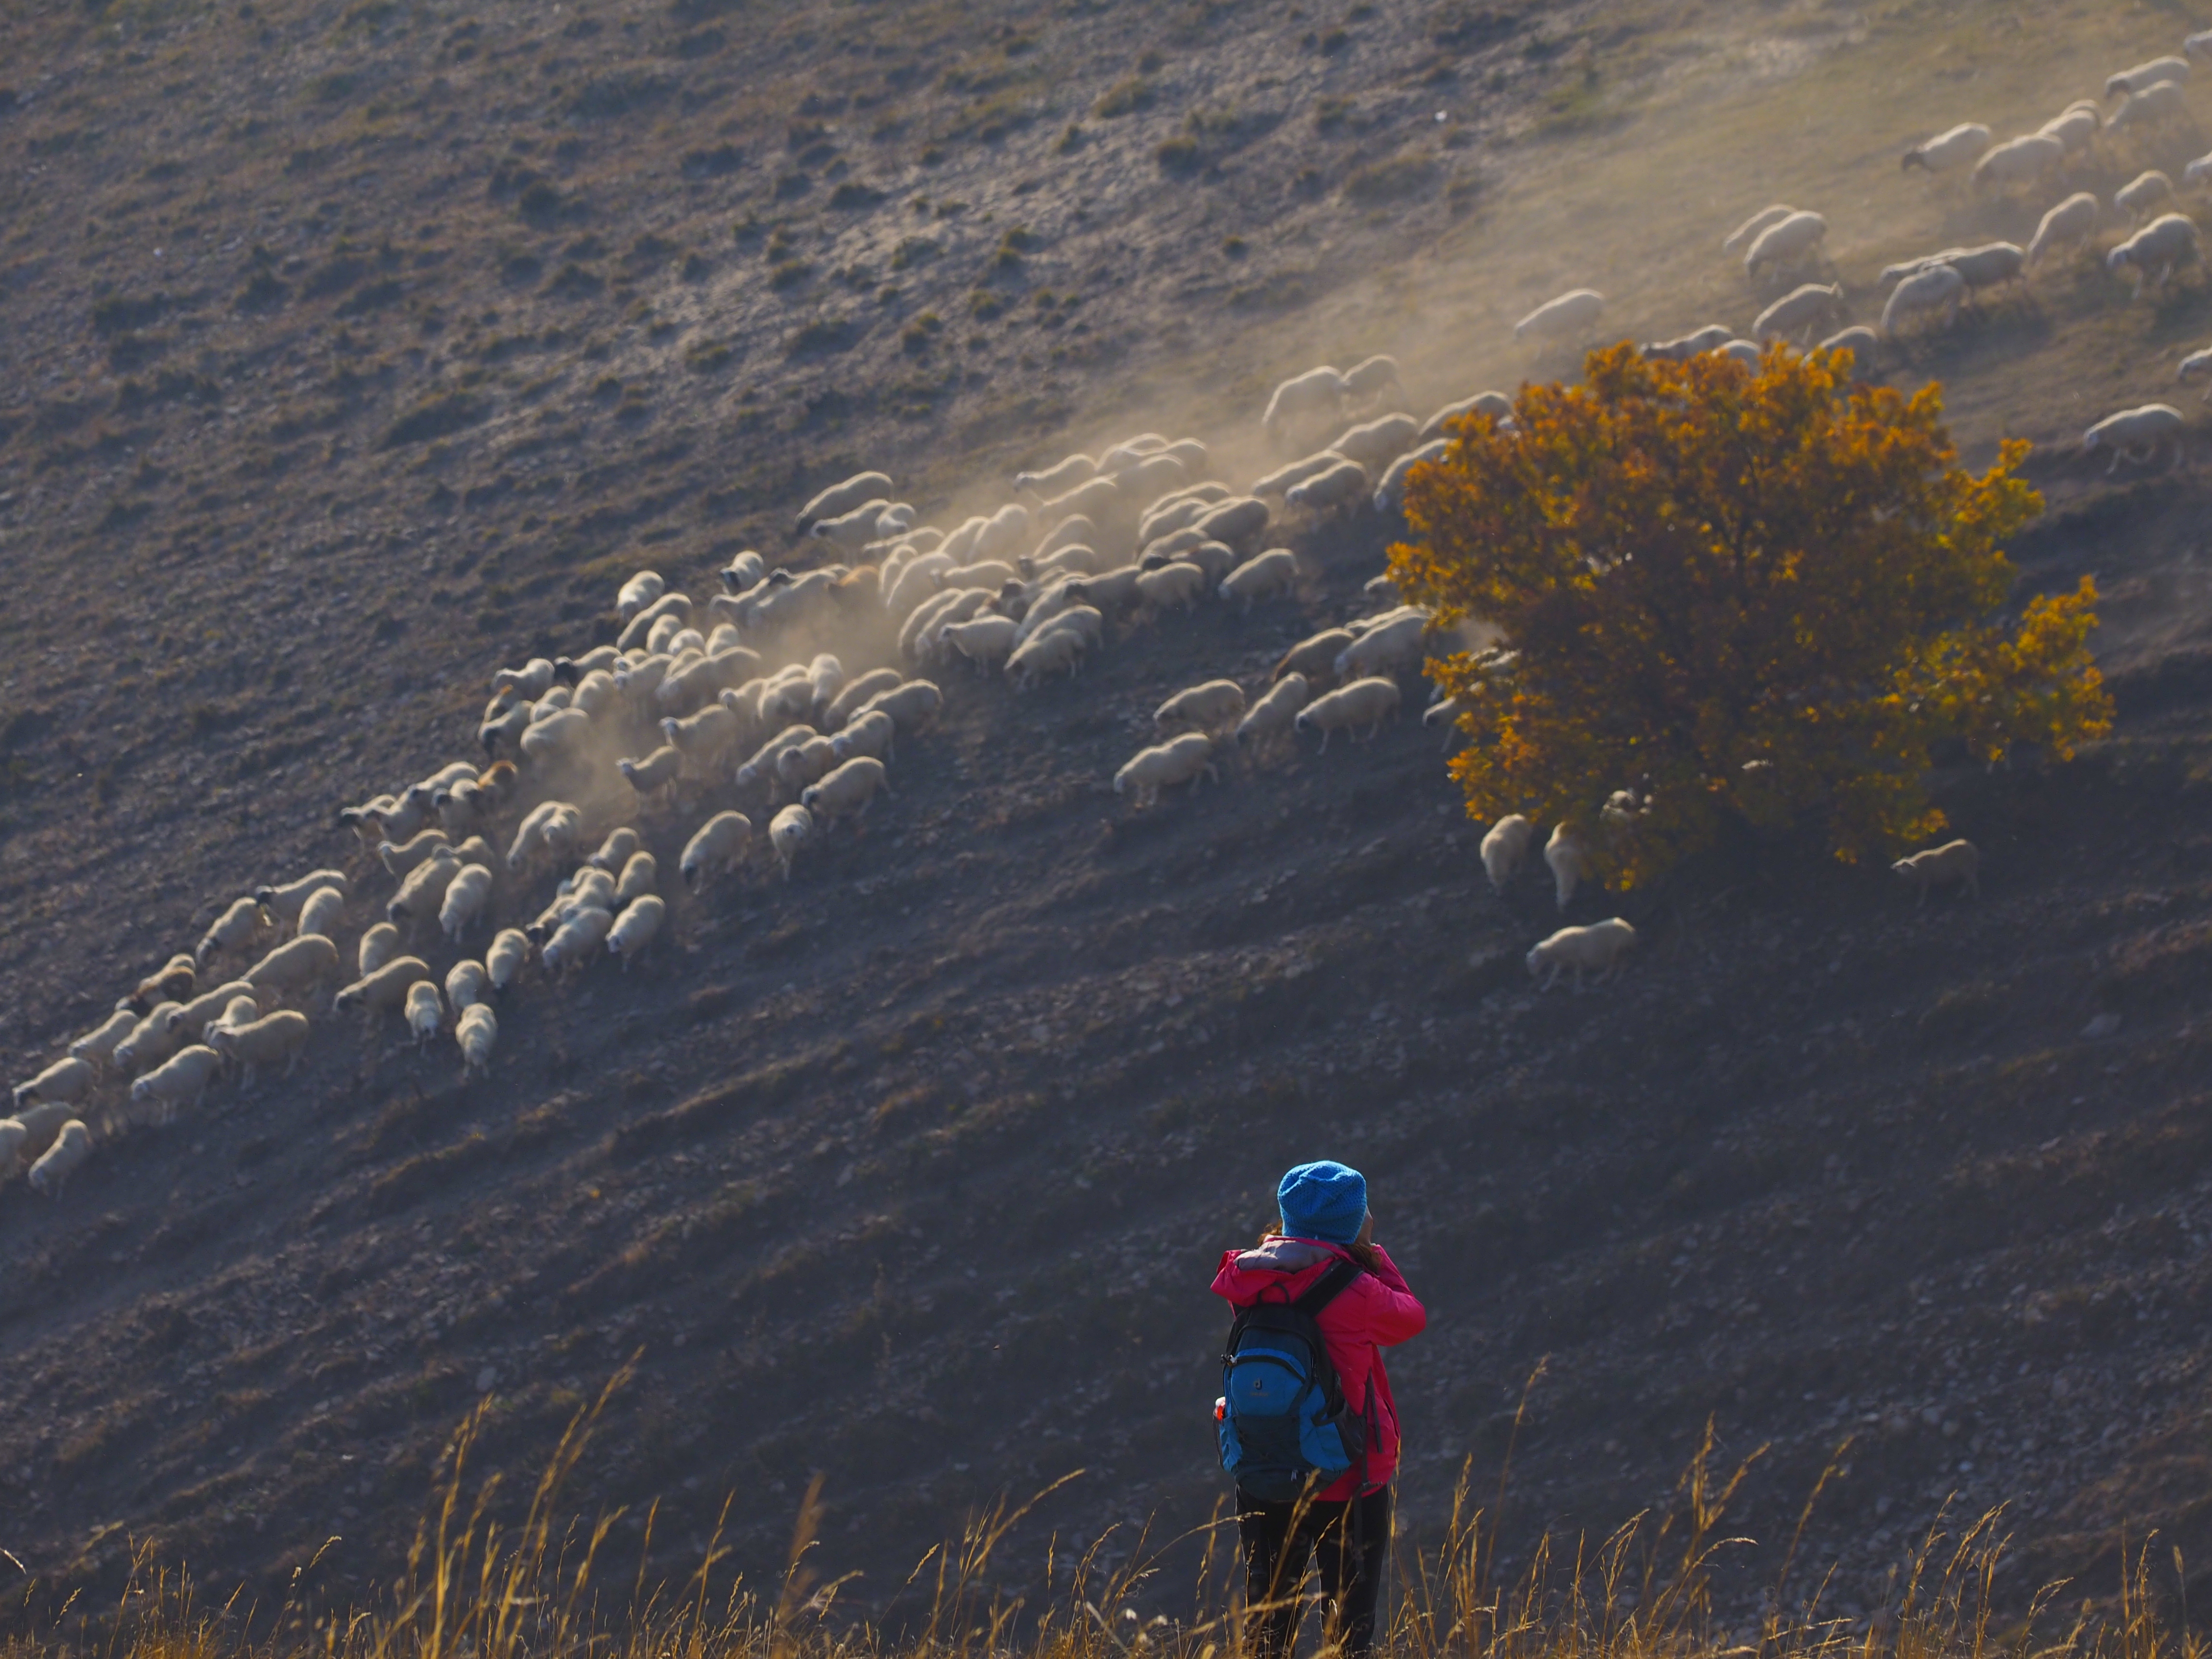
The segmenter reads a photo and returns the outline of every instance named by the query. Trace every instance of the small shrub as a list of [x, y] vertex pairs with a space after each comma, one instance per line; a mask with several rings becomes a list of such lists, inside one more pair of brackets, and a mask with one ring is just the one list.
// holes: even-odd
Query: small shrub
[[683, 176], [691, 179], [705, 179], [726, 176], [739, 171], [743, 160], [742, 153], [735, 143], [726, 143], [712, 148], [689, 151], [683, 156], [680, 165]]
[[812, 264], [804, 259], [793, 258], [779, 262], [771, 268], [769, 283], [772, 289], [781, 291], [795, 286], [805, 280], [812, 271]]
[[1404, 151], [1355, 171], [1346, 180], [1342, 191], [1346, 199], [1366, 206], [1405, 201], [1431, 188], [1441, 170], [1436, 158], [1419, 152]]
[[903, 239], [894, 251], [889, 262], [891, 270], [901, 271], [934, 258], [941, 252], [940, 244], [926, 237], [911, 236]]
[[934, 311], [922, 313], [908, 324], [901, 336], [902, 348], [908, 356], [924, 356], [944, 328], [941, 318]]
[[858, 180], [848, 179], [839, 184], [830, 198], [829, 205], [831, 209], [848, 210], [871, 208], [881, 204], [884, 198], [884, 191]]
[[977, 289], [968, 295], [968, 308], [971, 316], [980, 321], [988, 321], [1002, 314], [1006, 308], [1006, 302], [1002, 296], [989, 289]]
[[823, 317], [811, 320], [794, 333], [787, 343], [787, 354], [792, 356], [840, 352], [856, 343], [862, 330], [849, 319]]
[[687, 368], [695, 373], [709, 373], [726, 367], [733, 356], [732, 349], [727, 343], [718, 341], [702, 341], [696, 343], [687, 349], [684, 359]]
[[1155, 152], [1155, 159], [1163, 169], [1172, 173], [1188, 173], [1197, 172], [1204, 164], [1202, 148], [1194, 137], [1185, 132], [1169, 138], [1158, 146]]
[[1092, 113], [1102, 118], [1113, 118], [1150, 107], [1156, 99], [1156, 88], [1141, 76], [1132, 76], [1116, 83], [1100, 97], [1092, 107]]

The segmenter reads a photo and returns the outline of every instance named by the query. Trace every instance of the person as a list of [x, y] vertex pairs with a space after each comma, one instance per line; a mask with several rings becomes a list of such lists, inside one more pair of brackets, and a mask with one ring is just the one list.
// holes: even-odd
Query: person
[[1300, 1296], [1340, 1259], [1349, 1259], [1362, 1270], [1316, 1317], [1345, 1398], [1367, 1418], [1367, 1455], [1328, 1486], [1296, 1503], [1273, 1503], [1238, 1492], [1238, 1528], [1245, 1559], [1248, 1650], [1257, 1659], [1288, 1659], [1304, 1608], [1298, 1587], [1312, 1559], [1346, 1659], [1360, 1659], [1373, 1650], [1377, 1601], [1388, 1562], [1391, 1530], [1391, 1484], [1399, 1456], [1400, 1426], [1380, 1350], [1407, 1340], [1425, 1328], [1425, 1310], [1375, 1236], [1364, 1176], [1343, 1164], [1325, 1160], [1297, 1165], [1283, 1176], [1277, 1192], [1279, 1225], [1265, 1232], [1255, 1249], [1224, 1251], [1212, 1289], [1235, 1307]]

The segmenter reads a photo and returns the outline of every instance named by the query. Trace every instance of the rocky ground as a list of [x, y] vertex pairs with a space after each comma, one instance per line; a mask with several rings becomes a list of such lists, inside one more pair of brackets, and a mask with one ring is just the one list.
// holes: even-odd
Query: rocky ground
[[[1284, 523], [1305, 571], [1298, 598], [1243, 617], [1217, 605], [1128, 630], [1082, 678], [1025, 696], [948, 674], [943, 720], [902, 751], [866, 831], [684, 905], [656, 961], [511, 998], [494, 1083], [462, 1089], [453, 1057], [326, 1020], [300, 1074], [157, 1128], [122, 1128], [58, 1204], [0, 1192], [0, 1540], [56, 1592], [112, 1582], [135, 1545], [270, 1595], [319, 1550], [314, 1595], [360, 1595], [400, 1558], [453, 1425], [489, 1395], [483, 1459], [526, 1474], [617, 1364], [641, 1354], [574, 1488], [581, 1509], [659, 1501], [655, 1563], [680, 1571], [733, 1493], [734, 1565], [772, 1575], [811, 1473], [826, 1473], [823, 1560], [872, 1609], [970, 1506], [1085, 1469], [1007, 1542], [993, 1571], [1034, 1594], [1048, 1534], [1206, 1520], [1218, 1313], [1203, 1291], [1214, 1252], [1256, 1231], [1280, 1166], [1327, 1151], [1370, 1172], [1382, 1233], [1433, 1310], [1432, 1330], [1392, 1360], [1410, 1435], [1402, 1511], [1416, 1541], [1434, 1538], [1463, 1465], [1491, 1491], [1522, 1386], [1540, 1361], [1505, 1512], [1512, 1551], [1666, 1503], [1711, 1418], [1723, 1461], [1771, 1446], [1743, 1491], [1729, 1605], [1752, 1607], [1824, 1465], [1841, 1455], [1799, 1552], [1858, 1617], [1936, 1510], [2011, 1504], [2016, 1596], [2055, 1574], [2109, 1595], [2122, 1523], [2204, 1555], [2201, 1340], [2212, 1201], [2203, 1086], [2212, 922], [2200, 485], [2103, 476], [2050, 447], [2124, 388], [2151, 397], [2206, 315], [2202, 288], [2132, 311], [2074, 271], [1887, 369], [1946, 378], [1970, 451], [2024, 430], [2056, 508], [2018, 552], [2032, 586], [2100, 578], [2121, 727], [2073, 767], [1944, 779], [1945, 805], [1985, 854], [1982, 902], [1930, 901], [1790, 844], [1735, 847], [1650, 895], [1582, 897], [1570, 920], [1626, 915], [1644, 943], [1620, 984], [1536, 994], [1519, 958], [1558, 919], [1540, 879], [1490, 894], [1431, 736], [1409, 719], [1369, 744], [1234, 760], [1219, 784], [1133, 815], [1105, 787], [1169, 691], [1221, 673], [1259, 685], [1285, 645], [1358, 611], [1389, 527]], [[1580, 276], [1554, 234], [1568, 191], [1771, 123], [1844, 131], [1838, 88], [2010, 96], [2023, 49], [1993, 9], [1850, 15], [1832, 9], [1067, 7], [613, 5], [484, 15], [454, 6], [135, 3], [19, 11], [2, 62], [0, 634], [0, 1037], [25, 1075], [256, 881], [352, 858], [361, 927], [386, 890], [329, 813], [464, 750], [492, 665], [611, 636], [615, 582], [648, 562], [700, 591], [738, 546], [790, 557], [789, 514], [821, 482], [878, 463], [939, 522], [999, 498], [1014, 466], [1144, 426], [1200, 432], [1233, 478], [1259, 459], [1249, 418], [1278, 369], [1395, 349], [1420, 406], [1544, 366], [1462, 342]], [[1610, 270], [1677, 273], [1769, 190], [1778, 145], [1677, 237], [1609, 246]], [[1918, 221], [1836, 234], [1855, 273], [1897, 238], [2002, 227], [2030, 210], [1914, 198]], [[2059, 8], [2039, 52], [2151, 57], [2172, 31]], [[1620, 303], [1667, 333], [1756, 302], [1711, 282]], [[1818, 164], [1897, 189], [1887, 126]], [[696, 817], [647, 820], [665, 868]]]

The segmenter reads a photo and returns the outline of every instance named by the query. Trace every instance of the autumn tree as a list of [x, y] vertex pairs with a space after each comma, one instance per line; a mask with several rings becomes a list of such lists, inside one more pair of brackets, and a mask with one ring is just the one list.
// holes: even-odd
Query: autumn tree
[[1480, 413], [1458, 419], [1450, 452], [1411, 474], [1404, 505], [1414, 538], [1392, 549], [1391, 575], [1401, 592], [1447, 623], [1469, 617], [1496, 629], [1496, 647], [1439, 659], [1438, 679], [1472, 706], [1462, 722], [1473, 738], [1451, 767], [1478, 821], [1516, 811], [1572, 826], [1608, 874], [1630, 885], [1717, 842], [1731, 820], [1763, 827], [1817, 822], [1838, 856], [1851, 860], [1927, 837], [1943, 826], [1924, 781], [1939, 744], [1991, 762], [2030, 740], [2058, 758], [2110, 728], [2110, 703], [2085, 642], [2095, 622], [2093, 584], [2006, 612], [2014, 573], [2002, 546], [2041, 510], [2039, 497], [2014, 474], [2027, 447], [2015, 442], [1979, 477], [1958, 467], [1933, 384], [1913, 394], [1850, 380], [1849, 354], [1771, 349], [1755, 373], [1724, 356], [1650, 362], [1626, 344], [1589, 355], [1583, 384], [1524, 386], [1509, 431]]

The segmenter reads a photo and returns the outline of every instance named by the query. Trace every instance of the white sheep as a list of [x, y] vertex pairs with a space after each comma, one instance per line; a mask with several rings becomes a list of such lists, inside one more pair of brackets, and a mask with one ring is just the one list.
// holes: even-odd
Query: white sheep
[[1723, 252], [1733, 254], [1747, 246], [1762, 233], [1774, 224], [1790, 216], [1797, 210], [1785, 204], [1775, 204], [1762, 209], [1739, 225], [1724, 240], [1722, 245]]
[[1402, 390], [1399, 366], [1395, 359], [1387, 355], [1376, 355], [1363, 360], [1344, 373], [1343, 378], [1347, 396], [1373, 399], [1386, 390]]
[[1800, 340], [1841, 319], [1844, 307], [1844, 293], [1842, 284], [1805, 283], [1766, 307], [1754, 321], [1753, 337], [1761, 343], [1778, 338]]
[[1176, 561], [1149, 570], [1140, 570], [1134, 585], [1139, 603], [1156, 613], [1170, 608], [1192, 609], [1208, 587], [1205, 569], [1194, 564]]
[[64, 1124], [51, 1146], [31, 1167], [27, 1178], [33, 1189], [51, 1198], [58, 1199], [68, 1176], [88, 1159], [94, 1148], [89, 1129], [82, 1121], [72, 1119]]
[[811, 815], [803, 804], [793, 804], [778, 811], [769, 824], [769, 842], [787, 882], [790, 879], [793, 860], [812, 835], [813, 823]]
[[459, 1011], [453, 1029], [453, 1036], [464, 1060], [464, 1078], [489, 1076], [491, 1058], [496, 1044], [498, 1027], [495, 1013], [489, 1005], [478, 1002]]
[[[2206, 348], [2190, 354], [2183, 358], [2179, 366], [2178, 378], [2183, 384], [2188, 384], [2201, 377], [2212, 374], [2212, 348]], [[2204, 401], [2212, 404], [2212, 390], [2208, 390]]]
[[485, 952], [485, 967], [489, 985], [494, 995], [503, 994], [514, 983], [528, 960], [532, 947], [527, 935], [520, 929], [507, 928], [496, 934]]
[[2046, 132], [2019, 136], [1991, 147], [1982, 155], [1973, 167], [1971, 182], [1978, 189], [1995, 189], [2040, 181], [2063, 161], [2067, 149], [2063, 140]]
[[768, 739], [747, 761], [738, 768], [733, 778], [738, 787], [748, 790], [757, 784], [765, 787], [772, 795], [778, 773], [778, 763], [784, 751], [816, 738], [818, 735], [811, 726], [800, 725], [789, 726]]
[[325, 888], [316, 890], [302, 907], [295, 928], [295, 934], [331, 937], [343, 915], [345, 900], [335, 889]]
[[216, 1033], [240, 1029], [253, 1023], [262, 1017], [258, 1000], [250, 994], [233, 997], [216, 1018], [202, 1028], [200, 1041], [210, 1047], [219, 1047], [216, 1040]]
[[2185, 90], [2178, 82], [2168, 81], [2149, 85], [2129, 95], [2106, 123], [2108, 132], [2188, 118], [2188, 106]]
[[1274, 548], [1263, 552], [1231, 569], [1220, 581], [1216, 592], [1222, 599], [1242, 601], [1242, 614], [1249, 615], [1255, 605], [1263, 599], [1294, 593], [1299, 572], [1295, 554], [1288, 548]]
[[800, 793], [799, 804], [808, 811], [815, 825], [825, 830], [842, 817], [862, 818], [877, 794], [892, 795], [884, 763], [873, 757], [860, 756], [844, 762]]
[[2193, 221], [2183, 214], [2165, 214], [2107, 252], [2106, 268], [2116, 275], [2124, 269], [2131, 270], [2135, 280], [2130, 299], [2139, 298], [2147, 278], [2154, 290], [2162, 287], [2177, 268], [2197, 264], [2199, 255], [2198, 230]]
[[1195, 527], [1204, 532], [1204, 538], [1235, 546], [1257, 538], [1266, 528], [1272, 515], [1267, 503], [1254, 496], [1232, 497], [1212, 506], [1196, 520]]
[[679, 626], [688, 621], [696, 608], [688, 595], [678, 592], [667, 592], [637, 612], [623, 627], [616, 642], [617, 650], [625, 652], [647, 641], [663, 617], [672, 617], [678, 618]]
[[1201, 778], [1219, 775], [1212, 760], [1212, 740], [1201, 732], [1190, 732], [1141, 750], [1114, 775], [1114, 793], [1129, 798], [1137, 811], [1156, 800], [1165, 787], [1188, 781], [1194, 792]]
[[1958, 882], [1967, 895], [1978, 899], [1978, 851], [1972, 842], [1960, 838], [1936, 848], [1924, 850], [1898, 861], [1891, 866], [1893, 872], [1917, 890], [1917, 908], [1924, 906], [1929, 890], [1936, 885]]
[[939, 712], [942, 701], [941, 690], [931, 681], [915, 678], [870, 698], [854, 712], [859, 714], [875, 708], [890, 715], [902, 732], [911, 732], [922, 729]]
[[264, 998], [277, 999], [290, 992], [306, 990], [326, 980], [337, 977], [341, 970], [339, 952], [334, 942], [318, 934], [295, 939], [270, 951], [240, 977]]
[[611, 830], [598, 849], [586, 861], [592, 866], [611, 872], [619, 870], [641, 845], [639, 832], [629, 826], [620, 826]]
[[99, 1071], [112, 1064], [115, 1048], [126, 1038], [138, 1020], [127, 999], [120, 1001], [105, 1021], [70, 1042], [67, 1051], [70, 1058], [82, 1060]]
[[444, 1006], [437, 983], [426, 979], [414, 982], [407, 989], [404, 1007], [404, 1018], [417, 1049], [422, 1048], [438, 1034], [443, 1024]]
[[649, 893], [636, 896], [616, 916], [605, 941], [609, 953], [621, 960], [625, 971], [647, 949], [665, 920], [665, 902], [657, 896]]
[[971, 662], [978, 676], [987, 674], [993, 667], [1002, 665], [1013, 649], [1019, 624], [1012, 617], [991, 615], [945, 626], [938, 634], [941, 645]]
[[1556, 983], [1561, 973], [1571, 968], [1576, 992], [1583, 989], [1585, 970], [1596, 969], [1600, 983], [1612, 977], [1638, 939], [1633, 927], [1616, 916], [1590, 926], [1563, 927], [1532, 948], [1525, 959], [1531, 976], [1550, 970], [1540, 988], [1547, 992]]
[[621, 620], [626, 624], [641, 610], [660, 598], [666, 590], [666, 581], [655, 571], [643, 570], [634, 574], [623, 583], [617, 598], [617, 609]]
[[467, 928], [483, 915], [490, 899], [493, 884], [493, 872], [483, 864], [471, 863], [460, 866], [445, 889], [437, 914], [441, 930], [451, 943], [458, 946]]
[[1067, 630], [1044, 629], [1013, 650], [1006, 660], [1004, 672], [1024, 690], [1032, 690], [1050, 674], [1064, 673], [1072, 678], [1079, 668], [1086, 646], [1081, 635]]
[[454, 849], [442, 847], [433, 857], [410, 872], [385, 908], [387, 920], [396, 925], [438, 917], [447, 888], [463, 867], [464, 861]]
[[2069, 155], [2087, 151], [2104, 126], [2100, 107], [2092, 100], [2079, 100], [2039, 128], [2039, 133], [2058, 139]]
[[737, 554], [730, 565], [716, 572], [728, 595], [742, 595], [763, 580], [769, 572], [766, 561], [757, 550], [745, 550]]
[[89, 1061], [71, 1056], [52, 1063], [31, 1079], [13, 1088], [12, 1103], [16, 1111], [36, 1103], [71, 1103], [81, 1100], [91, 1091], [97, 1074]]
[[818, 520], [843, 514], [874, 497], [888, 497], [894, 485], [890, 477], [883, 472], [869, 471], [856, 474], [821, 491], [802, 508], [797, 519], [794, 533], [804, 534]]
[[2081, 191], [2067, 198], [2045, 213], [2025, 252], [2025, 266], [2032, 270], [2047, 252], [2063, 244], [2072, 243], [2077, 253], [2087, 250], [2098, 229], [2101, 216], [2100, 204], [2094, 193]]
[[1237, 726], [1234, 741], [1240, 749], [1260, 750], [1293, 730], [1296, 717], [1310, 701], [1310, 693], [1308, 681], [1304, 674], [1293, 672], [1280, 677], [1249, 709]]
[[1451, 422], [1469, 413], [1484, 413], [1498, 424], [1510, 426], [1513, 417], [1512, 398], [1503, 392], [1487, 391], [1446, 404], [1431, 414], [1415, 434], [1414, 441], [1418, 446], [1427, 446], [1443, 435], [1445, 428]]
[[1332, 441], [1327, 447], [1374, 472], [1414, 443], [1420, 423], [1410, 415], [1398, 411], [1350, 428]]
[[[1254, 498], [1283, 499], [1290, 489], [1350, 459], [1331, 449], [1325, 449], [1280, 466], [1254, 483], [1249, 492]], [[1170, 525], [1163, 520], [1159, 533], [1192, 525], [1207, 508], [1207, 504], [1191, 502], [1180, 521]]]
[[1967, 288], [1963, 277], [1949, 265], [1935, 265], [1903, 279], [1892, 292], [1884, 307], [1879, 329], [1884, 337], [1897, 338], [1900, 326], [1908, 319], [1941, 311], [1945, 326], [1953, 321]]
[[833, 740], [817, 735], [785, 748], [776, 757], [775, 772], [781, 791], [794, 796], [832, 769], [837, 764]]
[[520, 872], [541, 858], [562, 859], [572, 851], [583, 824], [580, 809], [569, 803], [549, 799], [531, 810], [519, 823], [506, 858], [510, 871]]
[[314, 871], [289, 883], [261, 888], [253, 895], [257, 902], [277, 921], [288, 925], [295, 921], [306, 902], [313, 892], [326, 887], [335, 889], [343, 897], [350, 897], [350, 880], [343, 872], [325, 869]]
[[641, 850], [626, 861], [617, 881], [614, 892], [614, 903], [618, 908], [637, 897], [658, 890], [658, 861], [651, 852]]
[[2212, 55], [2212, 30], [2190, 33], [2185, 40], [2185, 52], [2189, 58]]
[[241, 1024], [222, 1024], [210, 1028], [206, 1040], [211, 1050], [240, 1067], [241, 1088], [252, 1088], [260, 1070], [283, 1061], [283, 1077], [289, 1078], [311, 1036], [307, 1016], [296, 1011], [281, 1010]]
[[1210, 732], [1240, 720], [1247, 710], [1244, 690], [1234, 681], [1221, 678], [1186, 689], [1166, 700], [1156, 709], [1153, 720], [1156, 731], [1164, 734], [1188, 728]]
[[153, 1102], [157, 1109], [157, 1121], [164, 1124], [173, 1121], [178, 1106], [188, 1103], [197, 1109], [222, 1068], [222, 1060], [216, 1050], [203, 1044], [195, 1043], [179, 1049], [160, 1066], [139, 1077], [132, 1085], [129, 1096], [134, 1104]]
[[374, 971], [398, 953], [402, 940], [399, 929], [387, 922], [378, 922], [364, 932], [358, 943], [356, 954], [357, 976], [364, 976]]
[[1533, 337], [1542, 341], [1585, 337], [1602, 314], [1605, 305], [1604, 296], [1595, 289], [1583, 289], [1565, 293], [1539, 306], [1515, 324], [1514, 337], [1517, 340]]
[[1564, 822], [1557, 824], [1544, 849], [1545, 860], [1554, 878], [1556, 907], [1563, 912], [1569, 905], [1579, 884], [1589, 877], [1589, 861], [1583, 845]]
[[1270, 439], [1280, 443], [1289, 434], [1319, 419], [1334, 419], [1341, 410], [1348, 389], [1344, 375], [1331, 366], [1321, 366], [1280, 383], [1274, 390], [1261, 421]]
[[2171, 444], [2178, 459], [2181, 456], [2185, 420], [2179, 410], [2161, 403], [2115, 413], [2094, 424], [2085, 434], [2082, 447], [2085, 453], [2106, 447], [2114, 452], [2106, 475], [2115, 471], [2124, 459], [2135, 463], [2147, 462], [2159, 449]]
[[1396, 718], [1401, 705], [1401, 696], [1395, 680], [1384, 678], [1359, 678], [1313, 701], [1295, 717], [1294, 728], [1300, 732], [1319, 732], [1322, 738], [1320, 752], [1324, 752], [1335, 729], [1354, 730], [1362, 726], [1368, 727], [1365, 740], [1372, 740], [1384, 720]]
[[2169, 56], [2156, 58], [2110, 76], [2104, 88], [2106, 98], [2125, 95], [2138, 95], [2154, 86], [2186, 82], [2191, 69], [2186, 57]]
[[584, 969], [604, 943], [615, 921], [612, 913], [599, 907], [588, 906], [573, 910], [540, 948], [540, 957], [548, 974], [559, 974]]
[[1089, 455], [1077, 452], [1049, 467], [1035, 471], [1017, 472], [1012, 482], [1016, 489], [1030, 494], [1040, 501], [1073, 489], [1097, 476], [1097, 462]]
[[1392, 463], [1375, 490], [1373, 501], [1378, 514], [1396, 514], [1402, 510], [1406, 488], [1413, 468], [1417, 465], [1441, 461], [1450, 450], [1451, 439], [1436, 438], [1408, 452]]
[[1339, 654], [1332, 667], [1339, 681], [1393, 674], [1419, 663], [1424, 657], [1429, 619], [1425, 612], [1408, 607], [1397, 616], [1363, 632]]
[[1067, 632], [1075, 635], [1086, 649], [1103, 644], [1104, 623], [1103, 613], [1094, 607], [1079, 605], [1069, 605], [1056, 611], [1044, 621], [1033, 637], [1053, 632]]
[[483, 999], [490, 990], [488, 971], [483, 963], [470, 958], [456, 962], [447, 971], [444, 981], [444, 992], [447, 1004], [458, 1013]]
[[1639, 347], [1640, 355], [1648, 359], [1686, 362], [1719, 349], [1735, 338], [1735, 331], [1725, 325], [1711, 324], [1683, 336], [1670, 340], [1644, 343]]
[[673, 787], [683, 775], [684, 753], [672, 744], [665, 744], [641, 758], [623, 758], [617, 761], [617, 769], [641, 800]]
[[1534, 829], [1529, 820], [1518, 813], [1501, 817], [1485, 835], [1480, 845], [1480, 858], [1493, 891], [1500, 894], [1524, 862]]
[[358, 1008], [371, 1020], [376, 1013], [402, 1006], [413, 983], [429, 980], [430, 971], [428, 963], [419, 957], [406, 955], [392, 960], [342, 988], [334, 998], [333, 1011], [341, 1015]]
[[1796, 211], [1767, 226], [1752, 242], [1743, 261], [1747, 277], [1755, 276], [1761, 267], [1771, 264], [1781, 269], [1796, 265], [1820, 246], [1829, 228], [1826, 218], [1815, 212]]
[[2163, 172], [2154, 169], [2144, 172], [2114, 193], [2114, 206], [2127, 216], [2131, 227], [2139, 224], [2152, 210], [2172, 202], [2175, 196], [2171, 179]]
[[169, 1031], [181, 1042], [190, 1042], [211, 1023], [224, 1015], [234, 1000], [241, 997], [254, 999], [254, 987], [242, 980], [228, 982], [174, 1006], [167, 1017]]
[[196, 947], [195, 958], [199, 966], [204, 967], [218, 951], [242, 951], [252, 948], [273, 927], [273, 920], [256, 898], [249, 896], [234, 900], [210, 927]]
[[520, 669], [501, 668], [495, 671], [491, 682], [495, 693], [511, 695], [527, 702], [544, 697], [555, 684], [556, 665], [550, 658], [532, 658]]
[[1901, 171], [1917, 167], [1933, 173], [1950, 171], [1973, 163], [1990, 146], [1992, 137], [1990, 127], [1976, 123], [1961, 124], [1907, 149], [1901, 159]]
[[1285, 504], [1319, 514], [1333, 508], [1355, 507], [1365, 500], [1372, 491], [1369, 471], [1356, 460], [1346, 459], [1290, 488], [1285, 494]]
[[831, 740], [835, 757], [841, 762], [862, 754], [888, 762], [894, 758], [896, 724], [890, 716], [879, 710], [872, 710], [851, 721]]

